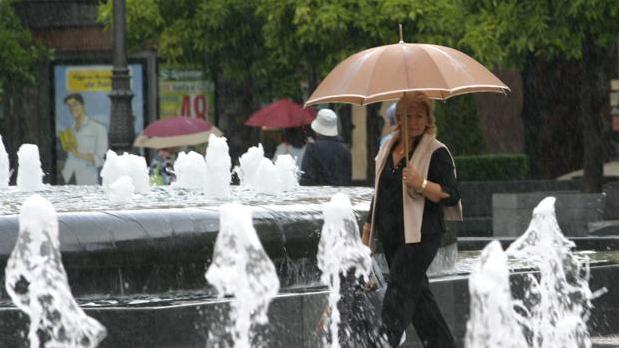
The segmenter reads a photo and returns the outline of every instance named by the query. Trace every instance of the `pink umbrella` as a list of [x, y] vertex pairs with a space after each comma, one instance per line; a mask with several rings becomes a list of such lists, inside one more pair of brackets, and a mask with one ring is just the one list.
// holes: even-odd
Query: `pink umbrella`
[[286, 99], [277, 101], [263, 108], [251, 115], [249, 119], [244, 124], [248, 126], [272, 128], [287, 128], [298, 127], [309, 124], [312, 122], [316, 115], [315, 109], [305, 109], [300, 105]]
[[193, 118], [182, 116], [177, 117], [167, 118], [152, 122], [135, 141], [133, 146], [140, 147], [146, 147], [158, 149], [164, 148], [193, 145], [209, 142], [207, 141], [211, 133], [220, 136], [222, 132], [205, 120], [200, 118]]

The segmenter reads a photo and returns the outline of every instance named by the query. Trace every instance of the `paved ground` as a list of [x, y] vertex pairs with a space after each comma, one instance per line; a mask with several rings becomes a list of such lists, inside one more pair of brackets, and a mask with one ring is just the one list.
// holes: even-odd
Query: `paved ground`
[[[619, 348], [619, 334], [614, 336], [601, 336], [591, 338], [592, 342], [592, 348]], [[414, 332], [410, 328], [407, 331], [407, 342], [399, 348], [420, 348], [422, 347], [417, 338]]]
[[[619, 176], [619, 161], [612, 161], [604, 164], [603, 172], [605, 176]], [[569, 173], [565, 174], [557, 178], [557, 180], [569, 180], [575, 177], [583, 177], [583, 169]]]
[[619, 347], [619, 336], [606, 336], [602, 337], [592, 337], [593, 348], [604, 348]]

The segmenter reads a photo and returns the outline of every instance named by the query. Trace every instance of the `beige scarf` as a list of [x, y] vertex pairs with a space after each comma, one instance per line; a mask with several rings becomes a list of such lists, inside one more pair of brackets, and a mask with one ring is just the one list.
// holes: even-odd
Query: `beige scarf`
[[[421, 229], [423, 214], [425, 206], [425, 196], [418, 194], [408, 187], [402, 181], [403, 199], [404, 225], [405, 243], [419, 243], [421, 240]], [[449, 151], [446, 146], [437, 140], [434, 135], [425, 133], [414, 151], [412, 157], [409, 162], [409, 166], [416, 169], [423, 178], [427, 179], [431, 157], [435, 150], [444, 147]], [[390, 160], [391, 147], [399, 140], [399, 132], [396, 132], [392, 138], [385, 144], [378, 153], [375, 159], [376, 163], [375, 180], [374, 186], [375, 190], [375, 202], [378, 195], [379, 181], [387, 160]], [[460, 200], [457, 205], [450, 207], [443, 207], [445, 221], [462, 221], [462, 206]], [[370, 244], [373, 240], [375, 209], [372, 212], [371, 223]], [[453, 164], [453, 156], [449, 153], [451, 158]], [[454, 175], [456, 175], [455, 168], [454, 162]]]

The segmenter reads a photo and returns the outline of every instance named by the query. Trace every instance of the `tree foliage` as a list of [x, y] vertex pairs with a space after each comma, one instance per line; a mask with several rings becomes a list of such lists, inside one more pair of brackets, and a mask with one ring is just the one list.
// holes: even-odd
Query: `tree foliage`
[[[533, 176], [552, 178], [567, 171], [585, 167], [585, 187], [588, 192], [601, 190], [602, 168], [606, 138], [603, 121], [604, 110], [608, 105], [608, 83], [613, 50], [619, 31], [619, 3], [615, 0], [516, 0], [494, 1], [461, 0], [461, 4], [468, 14], [464, 22], [465, 34], [459, 42], [486, 64], [517, 67], [522, 73], [524, 85], [524, 100], [523, 119], [525, 127], [525, 139]], [[562, 145], [540, 146], [548, 143], [547, 139], [562, 139]], [[575, 150], [584, 149], [584, 156]]]
[[[300, 102], [303, 97], [300, 82], [305, 80], [309, 93], [332, 68], [350, 54], [375, 46], [393, 43], [399, 41], [398, 24], [404, 25], [404, 41], [440, 44], [460, 49], [490, 67], [515, 68], [522, 72], [525, 84], [523, 121], [527, 130], [528, 155], [532, 163], [541, 161], [532, 148], [540, 143], [539, 138], [567, 131], [574, 133], [573, 139], [599, 137], [600, 125], [582, 128], [592, 130], [583, 137], [582, 129], [563, 127], [556, 130], [548, 129], [548, 117], [565, 120], [568, 125], [588, 124], [587, 115], [599, 115], [605, 91], [595, 81], [605, 79], [604, 50], [616, 43], [619, 30], [619, 1], [612, 0], [304, 0], [127, 0], [129, 43], [134, 46], [150, 45], [156, 47], [161, 57], [170, 62], [207, 65], [213, 75], [236, 83], [245, 107], [241, 112], [246, 116], [261, 104], [269, 102], [275, 98], [290, 97]], [[543, 175], [551, 176], [553, 172], [581, 165], [583, 159], [554, 153], [549, 157], [555, 161], [570, 161], [568, 166], [556, 166]], [[582, 93], [576, 93], [575, 101], [566, 108], [554, 107], [557, 95], [574, 95], [573, 91], [565, 90], [582, 84]], [[109, 22], [111, 15], [111, 1], [101, 6], [101, 20]], [[555, 71], [569, 71], [574, 68], [580, 71], [560, 80], [555, 75]], [[531, 165], [532, 176], [540, 175], [538, 167]], [[578, 147], [581, 143], [572, 143], [567, 149]], [[548, 87], [559, 90], [548, 93]], [[590, 149], [584, 154], [597, 152]]]
[[316, 82], [326, 75], [336, 64], [355, 52], [368, 48], [381, 45], [399, 42], [398, 23], [404, 24], [404, 42], [430, 42], [449, 45], [454, 44], [457, 30], [458, 10], [451, 1], [352, 0], [340, 1], [318, 0], [292, 0], [286, 1], [264, 0], [257, 11], [266, 18], [264, 29], [265, 43], [278, 61], [296, 64], [310, 82], [310, 88], [315, 86]]
[[[160, 42], [160, 37], [166, 29], [164, 25], [165, 23], [162, 14], [159, 0], [126, 0], [126, 12], [127, 24], [130, 30], [127, 30], [127, 42], [129, 47], [138, 47], [151, 46], [161, 48]], [[113, 16], [113, 2], [111, 0], [100, 4], [98, 14], [98, 21], [105, 24], [107, 29], [111, 28]]]
[[19, 19], [15, 14], [10, 0], [0, 0], [0, 82], [5, 81], [10, 81], [14, 84], [21, 82], [33, 82], [35, 78], [33, 74], [33, 66], [36, 61], [48, 53], [41, 45], [34, 42], [31, 33], [24, 27]]
[[619, 31], [619, 2], [612, 0], [505, 0], [501, 1], [487, 0], [459, 0], [463, 10], [467, 15], [463, 18], [464, 34], [458, 43], [472, 52], [475, 57], [488, 64], [503, 66], [515, 66], [522, 69], [529, 54], [546, 61], [561, 56], [568, 59], [579, 60], [583, 58], [583, 48], [587, 44], [592, 43], [598, 46], [606, 47], [617, 42], [617, 35]]
[[[366, 48], [398, 42], [398, 23], [404, 24], [404, 41], [409, 42], [426, 42], [446, 45], [460, 49], [491, 66], [514, 66], [522, 69], [529, 55], [548, 60], [559, 56], [577, 60], [582, 59], [584, 45], [591, 42], [599, 46], [607, 46], [617, 41], [619, 29], [619, 2], [612, 0], [502, 0], [291, 0], [127, 0], [128, 42], [133, 47], [154, 46], [166, 61], [202, 64], [206, 60], [229, 77], [241, 78], [250, 72], [256, 78], [270, 80], [270, 84], [289, 86], [291, 82], [274, 82], [278, 80], [320, 79], [339, 62], [349, 55]], [[100, 6], [100, 21], [110, 24], [111, 20], [111, 0]]]
[[[142, 47], [146, 44], [157, 49], [160, 57], [168, 63], [194, 65], [204, 65], [212, 75], [243, 84], [255, 95], [268, 99], [273, 90], [281, 91], [290, 87], [291, 78], [286, 78], [282, 81], [276, 81], [271, 77], [280, 75], [293, 77], [294, 71], [278, 70], [265, 46], [262, 31], [265, 19], [256, 12], [260, 1], [226, 0], [197, 1], [193, 0], [127, 0], [127, 23], [130, 47]], [[109, 1], [100, 6], [99, 21], [111, 25], [112, 5]], [[295, 83], [298, 89], [298, 79]]]
[[[454, 46], [461, 30], [459, 9], [452, 1], [352, 0], [337, 1], [321, 0], [248, 0], [212, 0], [203, 2], [194, 0], [127, 0], [128, 43], [130, 47], [143, 47], [149, 45], [157, 49], [160, 57], [169, 62], [201, 64], [205, 62], [219, 73], [230, 79], [251, 79], [260, 87], [255, 95], [260, 99], [291, 94], [298, 100], [299, 81], [308, 81], [310, 90], [340, 61], [349, 55], [366, 48], [398, 42], [398, 23], [404, 23], [404, 39], [408, 42], [430, 42]], [[99, 20], [104, 23], [111, 24], [112, 5], [109, 1], [101, 5]]]

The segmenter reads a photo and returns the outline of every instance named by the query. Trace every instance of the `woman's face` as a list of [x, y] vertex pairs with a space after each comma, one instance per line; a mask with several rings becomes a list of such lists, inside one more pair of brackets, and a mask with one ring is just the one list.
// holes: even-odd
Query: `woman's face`
[[[410, 104], [407, 109], [407, 117], [408, 133], [409, 137], [417, 137], [422, 135], [425, 131], [428, 125], [428, 118], [426, 113], [424, 109], [420, 108], [413, 104]], [[401, 117], [398, 117], [398, 121], [401, 125]]]

